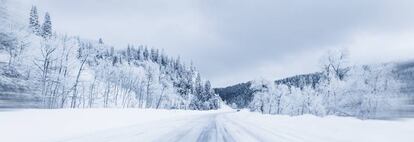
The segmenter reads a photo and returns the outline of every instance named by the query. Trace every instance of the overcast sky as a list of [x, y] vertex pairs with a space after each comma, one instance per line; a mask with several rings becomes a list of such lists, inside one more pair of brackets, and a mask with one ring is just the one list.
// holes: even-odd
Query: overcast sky
[[363, 64], [414, 59], [414, 0], [274, 0], [31, 0], [20, 0], [36, 4], [41, 12], [50, 11], [54, 28], [57, 32], [80, 36], [84, 38], [95, 39], [102, 37], [106, 43], [122, 48], [129, 44], [143, 44], [166, 50], [169, 55], [176, 56], [180, 55], [188, 64], [192, 60], [205, 78], [211, 80], [214, 86], [218, 87], [230, 85], [258, 78], [277, 79], [297, 74], [314, 72], [319, 70], [318, 61], [322, 53], [331, 48], [349, 47], [352, 63]]

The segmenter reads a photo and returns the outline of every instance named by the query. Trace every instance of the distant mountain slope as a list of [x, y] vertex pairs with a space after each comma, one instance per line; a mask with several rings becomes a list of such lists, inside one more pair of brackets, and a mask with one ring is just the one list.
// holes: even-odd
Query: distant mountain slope
[[[250, 89], [251, 81], [234, 85], [223, 88], [215, 88], [215, 92], [218, 93], [221, 98], [228, 104], [236, 104], [240, 108], [244, 108], [248, 106], [251, 101], [253, 97], [253, 90]], [[409, 62], [404, 62], [398, 63], [396, 67], [394, 72], [397, 78], [403, 83], [402, 92], [410, 95], [414, 93], [414, 60]], [[283, 84], [300, 88], [311, 85], [313, 88], [319, 82], [321, 75], [320, 73], [312, 73], [310, 74], [298, 75], [291, 77], [285, 78], [280, 80], [276, 80], [275, 83], [279, 84]]]
[[[237, 84], [235, 85], [223, 88], [215, 88], [215, 92], [219, 94], [219, 95], [223, 100], [224, 101], [231, 105], [234, 104], [238, 106], [236, 107], [242, 108], [247, 107], [253, 98], [253, 95], [254, 91], [250, 89], [251, 84], [251, 80], [249, 82]], [[309, 85], [314, 86], [317, 84], [320, 78], [320, 73], [312, 73], [314, 74], [310, 74], [298, 75], [279, 80], [276, 80], [275, 83], [280, 84], [285, 84], [289, 86], [294, 86], [300, 88], [302, 88]]]
[[399, 79], [404, 85], [401, 91], [407, 94], [413, 94], [414, 92], [414, 61], [410, 62], [405, 62], [398, 64], [398, 66], [396, 68], [396, 74]]
[[233, 104], [241, 108], [247, 107], [252, 100], [253, 98], [253, 90], [250, 89], [251, 83], [252, 82], [248, 82], [246, 83], [242, 83], [227, 87], [223, 88], [216, 88], [214, 89], [217, 94], [219, 94], [219, 95], [223, 101], [224, 101], [228, 104], [233, 105]]

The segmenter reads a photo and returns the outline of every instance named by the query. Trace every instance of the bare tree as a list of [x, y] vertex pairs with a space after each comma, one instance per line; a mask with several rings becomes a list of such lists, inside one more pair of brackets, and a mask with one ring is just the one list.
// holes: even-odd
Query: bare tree
[[46, 103], [48, 102], [46, 102], [49, 97], [49, 92], [50, 88], [52, 81], [50, 76], [52, 68], [53, 63], [56, 59], [54, 58], [53, 54], [56, 50], [56, 47], [48, 43], [48, 41], [46, 41], [41, 47], [41, 56], [40, 58], [35, 60], [34, 65], [40, 70], [41, 74], [40, 81], [41, 79], [41, 93], [43, 97], [42, 101], [45, 106], [49, 105]]
[[79, 81], [81, 74], [84, 69], [84, 66], [88, 58], [89, 54], [86, 54], [81, 60], [81, 64], [77, 73], [75, 82], [73, 86], [73, 92], [71, 104], [71, 108], [75, 108], [77, 105], [78, 89]]
[[349, 54], [347, 49], [345, 48], [340, 48], [338, 49], [333, 49], [328, 51], [320, 60], [322, 68], [325, 74], [328, 78], [329, 80], [329, 77], [334, 77], [340, 80], [344, 79], [344, 78], [349, 70]]

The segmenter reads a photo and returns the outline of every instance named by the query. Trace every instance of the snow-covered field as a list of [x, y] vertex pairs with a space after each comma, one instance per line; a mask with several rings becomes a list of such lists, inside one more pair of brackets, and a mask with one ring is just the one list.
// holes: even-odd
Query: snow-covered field
[[295, 117], [286, 116], [264, 115], [245, 111], [237, 112], [233, 110], [203, 111], [167, 110], [137, 109], [59, 109], [54, 110], [38, 109], [29, 109], [27, 110], [4, 110], [0, 111], [0, 141], [5, 142], [106, 142], [169, 141], [232, 141], [243, 142], [266, 141], [307, 142], [311, 141], [316, 142], [333, 142], [337, 141], [350, 142], [355, 142], [359, 141], [364, 142], [377, 142], [381, 141], [410, 142], [414, 139], [414, 119], [396, 120], [391, 121], [379, 120], [359, 120], [354, 118], [336, 117], [331, 116], [322, 118], [308, 115]]

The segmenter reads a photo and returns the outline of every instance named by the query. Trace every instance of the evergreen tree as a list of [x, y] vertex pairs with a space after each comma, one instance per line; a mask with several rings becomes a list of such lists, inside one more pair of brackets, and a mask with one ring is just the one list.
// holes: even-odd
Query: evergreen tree
[[52, 24], [49, 13], [47, 11], [44, 18], [44, 22], [42, 26], [42, 37], [46, 38], [50, 38], [52, 35]]
[[210, 81], [206, 81], [204, 87], [203, 97], [201, 101], [201, 102], [205, 103], [203, 105], [203, 109], [207, 110], [212, 109], [217, 109], [219, 107], [218, 100], [218, 96], [216, 96], [214, 91], [211, 85]]
[[41, 33], [41, 31], [39, 22], [38, 18], [39, 19], [36, 6], [32, 6], [30, 13], [29, 23], [29, 27], [32, 32], [37, 35], [40, 35]]
[[141, 45], [138, 49], [136, 55], [137, 53], [137, 55], [136, 59], [140, 61], [144, 60], [143, 59], [143, 50]]
[[194, 94], [195, 94], [195, 82], [194, 78], [197, 74], [194, 65], [193, 67], [193, 63], [191, 61], [189, 73], [189, 77], [191, 82], [190, 81], [191, 89], [191, 93]]
[[148, 60], [149, 58], [149, 52], [147, 47], [146, 46], [143, 52], [143, 54], [144, 60]]
[[155, 62], [159, 64], [161, 64], [161, 57], [159, 51], [159, 49], [156, 49], [155, 54]]
[[114, 47], [111, 47], [109, 51], [109, 57], [113, 57], [114, 55], [115, 50]]
[[195, 94], [198, 99], [197, 105], [200, 109], [201, 105], [202, 104], [198, 104], [203, 100], [203, 93], [204, 91], [202, 83], [200, 74], [197, 74], [197, 76], [195, 82]]
[[181, 63], [180, 59], [181, 61], [180, 56], [178, 56], [173, 65], [174, 65], [174, 69], [178, 72], [180, 73], [180, 64]]
[[156, 58], [156, 53], [154, 48], [151, 48], [150, 53], [151, 51], [151, 55], [149, 56], [151, 56], [151, 60], [154, 62], [156, 62], [157, 56]]
[[103, 39], [101, 38], [99, 38], [98, 43], [100, 44], [104, 44]]
[[165, 54], [163, 49], [160, 56], [161, 56], [161, 63], [163, 66], [167, 66], [168, 60], [168, 58]]
[[132, 53], [131, 49], [132, 51], [131, 47], [132, 48], [129, 44], [127, 47], [126, 54], [126, 56], [125, 54], [127, 61], [129, 65], [132, 59], [132, 55], [131, 51]]
[[211, 98], [214, 93], [213, 94], [213, 89], [212, 89], [210, 81], [206, 81], [204, 87], [204, 94], [203, 98], [204, 96], [204, 101], [209, 100], [207, 99]]

